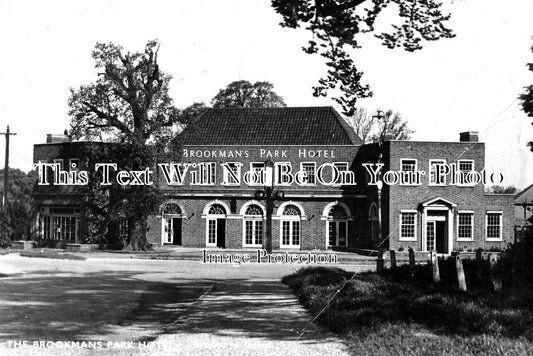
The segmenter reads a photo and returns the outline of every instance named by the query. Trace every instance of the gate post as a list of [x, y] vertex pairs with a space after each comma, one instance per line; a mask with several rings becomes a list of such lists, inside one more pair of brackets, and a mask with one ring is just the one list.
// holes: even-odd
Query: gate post
[[440, 281], [440, 274], [437, 254], [435, 250], [431, 250], [430, 253], [430, 257], [432, 268], [432, 278], [434, 283], [439, 283]]
[[455, 263], [455, 268], [457, 280], [457, 285], [460, 291], [467, 291], [467, 287], [466, 282], [463, 266], [462, 260], [461, 260], [459, 252], [456, 252], [453, 257], [454, 257]]

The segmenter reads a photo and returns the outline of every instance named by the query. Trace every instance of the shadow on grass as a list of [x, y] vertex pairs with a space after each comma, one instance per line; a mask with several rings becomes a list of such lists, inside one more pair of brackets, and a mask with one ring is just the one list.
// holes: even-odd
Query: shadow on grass
[[161, 330], [165, 324], [172, 322], [213, 283], [206, 281], [193, 281], [175, 284], [143, 281], [133, 277], [140, 274], [136, 272], [105, 272], [74, 274], [47, 272], [33, 272], [26, 277], [0, 278], [0, 340], [22, 339], [27, 340], [85, 340], [89, 339], [108, 340], [120, 339], [125, 340], [137, 339]]
[[[352, 278], [353, 274], [339, 269], [319, 267], [303, 269], [295, 274], [285, 277], [283, 282], [291, 286], [302, 303], [315, 315], [326, 305], [336, 291], [341, 290], [318, 320], [321, 324], [338, 333], [356, 333], [362, 335], [374, 332], [379, 325], [387, 326], [402, 325], [414, 323], [442, 335], [457, 336], [474, 336], [486, 334], [490, 336], [523, 337], [530, 341], [533, 340], [533, 292], [521, 289], [506, 289], [503, 294], [496, 294], [489, 291], [481, 273], [468, 273], [471, 291], [461, 292], [454, 289], [453, 280], [449, 274], [449, 269], [446, 262], [440, 266], [444, 276], [444, 282], [439, 285], [432, 284], [430, 266], [417, 266], [414, 279], [410, 275], [408, 266], [386, 271], [381, 275], [374, 273], [361, 273]], [[465, 264], [465, 269], [471, 268]]]

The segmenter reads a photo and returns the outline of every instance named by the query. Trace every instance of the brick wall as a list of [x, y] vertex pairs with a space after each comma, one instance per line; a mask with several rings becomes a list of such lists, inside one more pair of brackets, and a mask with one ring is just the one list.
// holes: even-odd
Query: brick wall
[[[384, 198], [389, 206], [387, 210], [388, 216], [384, 218], [384, 222], [388, 222], [391, 249], [397, 249], [411, 247], [417, 250], [423, 250], [422, 204], [436, 198], [441, 198], [454, 204], [453, 215], [453, 249], [462, 248], [473, 250], [477, 248], [501, 248], [511, 241], [513, 233], [512, 227], [514, 210], [513, 205], [513, 195], [485, 195], [483, 183], [473, 186], [464, 186], [450, 185], [448, 180], [446, 186], [430, 186], [429, 181], [429, 159], [445, 159], [447, 164], [463, 159], [474, 160], [474, 170], [481, 171], [484, 167], [484, 144], [477, 142], [428, 142], [392, 141], [385, 144], [386, 156], [389, 157], [386, 169], [399, 171], [401, 159], [406, 158], [416, 159], [418, 164], [418, 170], [427, 172], [419, 186], [392, 185], [384, 189]], [[417, 241], [400, 241], [399, 236], [401, 210], [417, 210]], [[501, 211], [503, 215], [502, 242], [492, 242], [485, 240], [486, 232], [485, 221], [487, 211]], [[474, 211], [474, 241], [457, 241], [457, 211]]]

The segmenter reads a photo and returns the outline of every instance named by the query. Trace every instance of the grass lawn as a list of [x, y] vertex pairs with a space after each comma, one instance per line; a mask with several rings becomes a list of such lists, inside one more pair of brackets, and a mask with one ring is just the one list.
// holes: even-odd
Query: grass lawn
[[[526, 288], [505, 288], [502, 294], [493, 293], [484, 282], [483, 271], [475, 271], [472, 265], [465, 264], [469, 292], [459, 292], [454, 287], [448, 267], [445, 262], [440, 268], [444, 282], [438, 285], [432, 284], [429, 266], [417, 266], [415, 279], [410, 277], [408, 266], [386, 271], [382, 274], [368, 272], [354, 275], [339, 269], [321, 267], [307, 268], [284, 278], [283, 282], [291, 287], [300, 300], [313, 315], [321, 314], [317, 319], [318, 323], [343, 337], [354, 354], [403, 354], [418, 355], [467, 354], [492, 355], [533, 354], [533, 291]], [[329, 307], [325, 307], [330, 299]]]
[[63, 250], [39, 248], [28, 250], [20, 250], [20, 256], [29, 257], [51, 258], [56, 259], [81, 260], [86, 260], [85, 257], [72, 254], [63, 252]]

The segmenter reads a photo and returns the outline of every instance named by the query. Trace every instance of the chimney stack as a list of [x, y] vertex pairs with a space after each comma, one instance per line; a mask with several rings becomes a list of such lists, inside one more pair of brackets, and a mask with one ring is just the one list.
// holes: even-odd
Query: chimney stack
[[47, 134], [46, 144], [47, 143], [57, 143], [70, 142], [71, 140], [71, 139], [68, 135], [62, 134]]
[[460, 135], [460, 142], [478, 142], [479, 140], [479, 136], [478, 131], [469, 131], [465, 132], [461, 132]]

